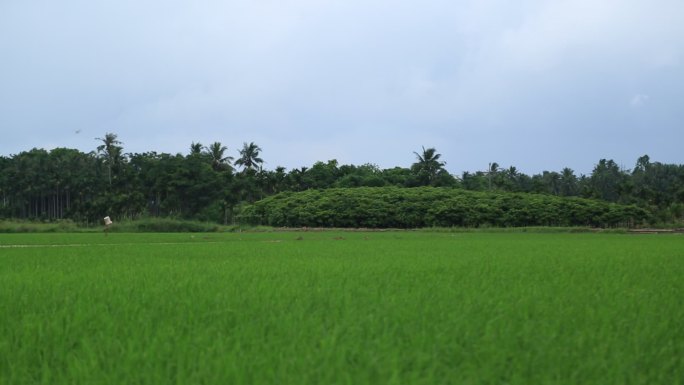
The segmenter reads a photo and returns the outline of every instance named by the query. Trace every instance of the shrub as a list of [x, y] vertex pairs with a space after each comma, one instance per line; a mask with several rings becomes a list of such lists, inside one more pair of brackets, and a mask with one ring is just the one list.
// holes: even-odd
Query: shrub
[[66, 219], [53, 222], [18, 221], [0, 221], [0, 233], [27, 233], [50, 232], [70, 232], [83, 231], [84, 229], [79, 227], [71, 220]]
[[382, 187], [363, 187], [359, 188], [340, 188], [283, 193], [264, 199], [244, 208], [238, 218], [241, 223], [282, 227], [349, 227], [394, 228], [446, 227], [455, 226], [469, 227], [576, 226], [624, 227], [642, 223], [648, 216], [646, 211], [638, 207], [614, 204], [601, 201], [577, 198], [567, 198], [538, 194], [468, 191], [459, 189], [426, 187], [416, 188]]
[[110, 230], [116, 232], [215, 232], [220, 230], [220, 226], [216, 224], [196, 221], [181, 220], [168, 218], [149, 218], [133, 221], [127, 221], [115, 223]]

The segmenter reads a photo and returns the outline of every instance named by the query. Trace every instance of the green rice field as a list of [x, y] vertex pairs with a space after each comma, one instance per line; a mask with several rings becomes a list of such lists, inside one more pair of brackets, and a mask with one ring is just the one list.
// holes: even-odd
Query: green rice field
[[684, 236], [589, 233], [461, 233], [421, 231], [353, 232], [301, 232], [180, 234], [0, 234], [0, 384], [572, 384], [684, 384]]

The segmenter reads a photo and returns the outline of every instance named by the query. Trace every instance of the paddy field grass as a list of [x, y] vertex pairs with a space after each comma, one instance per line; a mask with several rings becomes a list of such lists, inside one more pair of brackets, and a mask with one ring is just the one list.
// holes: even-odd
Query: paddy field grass
[[668, 235], [425, 232], [282, 232], [227, 234], [0, 234], [0, 384], [680, 384], [684, 382], [684, 236]]

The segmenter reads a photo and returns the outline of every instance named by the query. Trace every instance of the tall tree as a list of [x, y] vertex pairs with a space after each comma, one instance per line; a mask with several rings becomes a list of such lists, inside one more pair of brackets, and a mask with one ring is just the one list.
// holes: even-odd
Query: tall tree
[[201, 155], [202, 151], [202, 149], [205, 147], [199, 142], [192, 142], [190, 146], [190, 156], [197, 156]]
[[612, 202], [617, 202], [620, 200], [622, 191], [628, 174], [622, 171], [618, 165], [612, 160], [601, 159], [597, 165], [595, 166], [589, 181], [592, 191], [593, 197]]
[[250, 144], [244, 143], [242, 148], [239, 152], [240, 156], [235, 162], [235, 164], [243, 167], [243, 172], [252, 171], [256, 171], [257, 167], [263, 163], [263, 159], [260, 158], [259, 155], [262, 150], [260, 147], [253, 142], [248, 143]]
[[445, 171], [444, 168], [446, 162], [440, 160], [441, 154], [437, 153], [435, 148], [430, 148], [426, 149], [423, 145], [421, 153], [414, 152], [418, 161], [412, 165], [411, 169], [414, 174], [419, 180], [421, 185], [433, 185], [436, 180], [439, 173]]
[[502, 187], [507, 191], [520, 191], [521, 187], [519, 183], [520, 173], [515, 166], [510, 166], [509, 168], [502, 171]]
[[499, 164], [496, 162], [491, 162], [493, 163], [489, 163], [488, 168], [487, 174], [488, 178], [488, 189], [491, 190], [492, 188], [492, 180], [498, 175], [499, 169]]
[[319, 161], [314, 164], [311, 168], [307, 170], [307, 175], [306, 175], [311, 182], [310, 187], [319, 189], [332, 187], [339, 175], [338, 161], [334, 159], [326, 163]]
[[648, 155], [644, 155], [640, 157], [639, 157], [636, 164], [634, 171], [633, 169], [633, 174], [642, 172], [641, 173], [645, 172], [649, 169], [650, 165], [650, 158]]
[[560, 178], [560, 195], [565, 196], [572, 196], [577, 195], [578, 191], [578, 180], [572, 169], [566, 167], [561, 171]]
[[552, 171], [551, 172], [547, 171], [543, 171], [541, 178], [544, 188], [543, 192], [548, 193], [555, 195], [559, 195], [561, 190], [561, 176], [558, 172]]
[[227, 149], [227, 147], [222, 145], [220, 142], [214, 142], [209, 146], [205, 148], [207, 154], [210, 158], [212, 163], [212, 168], [216, 171], [223, 171], [232, 169], [231, 164], [234, 158], [230, 156], [224, 156]]
[[112, 133], [106, 133], [105, 138], [96, 138], [96, 140], [102, 141], [102, 144], [97, 147], [97, 152], [103, 156], [107, 165], [108, 171], [108, 175], [109, 185], [112, 186], [112, 169], [119, 161], [122, 155], [122, 151], [121, 142], [117, 140], [117, 135]]

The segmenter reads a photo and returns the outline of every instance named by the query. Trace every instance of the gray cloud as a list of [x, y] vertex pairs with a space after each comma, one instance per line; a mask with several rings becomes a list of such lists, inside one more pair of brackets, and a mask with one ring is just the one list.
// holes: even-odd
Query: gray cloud
[[483, 169], [491, 160], [532, 172], [569, 166], [587, 173], [599, 158], [611, 157], [630, 166], [638, 156], [648, 152], [654, 160], [682, 163], [676, 143], [683, 141], [684, 85], [684, 3], [675, 0], [527, 1], [514, 4], [498, 0], [440, 1], [274, 1], [230, 2], [203, 0], [193, 2], [77, 1], [54, 2], [9, 0], [0, 4], [0, 46], [4, 59], [0, 64], [0, 155], [14, 153], [34, 147], [74, 147], [89, 151], [98, 144], [93, 140], [107, 132], [118, 133], [127, 151], [186, 152], [191, 142], [221, 141], [234, 150], [247, 140], [260, 143], [269, 166], [297, 167], [334, 158], [346, 163], [376, 163], [383, 167], [408, 166], [421, 145], [438, 147], [452, 172]]

